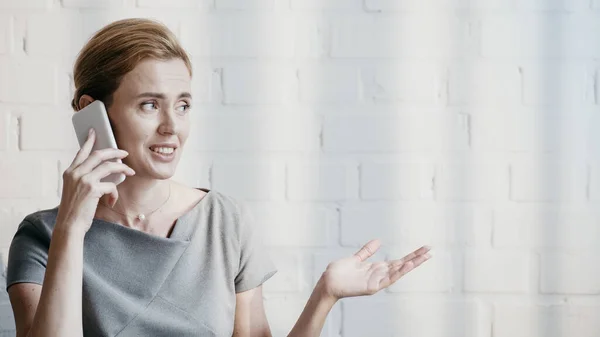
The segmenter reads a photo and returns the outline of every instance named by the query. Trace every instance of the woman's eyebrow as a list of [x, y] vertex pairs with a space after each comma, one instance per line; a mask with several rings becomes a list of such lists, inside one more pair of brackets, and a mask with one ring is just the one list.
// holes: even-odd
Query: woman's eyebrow
[[[149, 97], [162, 99], [166, 99], [166, 95], [162, 93], [149, 92], [145, 92], [138, 95], [136, 98]], [[183, 98], [191, 98], [191, 94], [187, 92], [183, 92], [179, 94], [178, 99]]]

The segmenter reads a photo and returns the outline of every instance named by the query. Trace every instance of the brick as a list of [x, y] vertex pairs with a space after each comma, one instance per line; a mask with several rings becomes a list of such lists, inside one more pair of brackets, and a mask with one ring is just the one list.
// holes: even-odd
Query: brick
[[51, 14], [45, 13], [33, 14], [27, 18], [27, 31], [25, 39], [25, 49], [28, 55], [37, 56], [55, 56], [64, 58], [68, 62], [73, 64], [76, 56], [83, 46], [86, 38], [82, 33], [83, 29], [83, 19], [74, 11], [62, 11]]
[[406, 11], [430, 12], [463, 9], [469, 8], [469, 0], [439, 0], [435, 2], [426, 2], [415, 0], [406, 0], [402, 1], [394, 0], [365, 0], [365, 9], [370, 12], [383, 12]]
[[550, 62], [546, 61], [543, 65], [534, 65], [523, 67], [523, 91], [524, 103], [528, 105], [540, 105], [558, 107], [565, 109], [575, 106], [586, 105], [593, 105], [595, 97], [594, 88], [594, 70], [583, 65], [560, 62]]
[[18, 1], [10, 0], [0, 0], [0, 10], [31, 10], [44, 9], [48, 9], [52, 7], [53, 1], [51, 0], [22, 0]]
[[7, 113], [0, 112], [0, 151], [4, 151], [7, 149], [9, 140], [8, 139], [9, 135], [10, 115], [6, 114]]
[[241, 10], [256, 9], [267, 10], [275, 8], [275, 0], [215, 0], [215, 8], [218, 10]]
[[357, 102], [359, 98], [359, 78], [358, 71], [355, 67], [341, 66], [313, 66], [300, 68], [298, 72], [300, 101], [307, 103], [319, 103], [323, 104], [330, 103], [348, 103]]
[[67, 8], [87, 9], [89, 8], [93, 9], [102, 8], [109, 8], [113, 9], [125, 6], [124, 5], [124, 0], [106, 0], [102, 1], [88, 0], [61, 0], [62, 7]]
[[367, 297], [344, 299], [343, 305], [343, 326], [344, 336], [350, 337], [369, 336], [389, 336], [392, 331], [394, 336], [446, 337], [489, 337], [491, 328], [489, 314], [482, 303], [478, 301], [441, 300], [424, 298], [414, 299], [387, 299], [377, 300]]
[[210, 5], [212, 8], [212, 2], [215, 1], [207, 0], [176, 0], [167, 2], [160, 0], [137, 0], [136, 5], [141, 8], [187, 8], [191, 9], [196, 8], [208, 8]]
[[517, 4], [517, 9], [524, 11], [550, 11], [563, 12], [569, 10], [582, 9], [585, 7], [589, 7], [589, 2], [584, 5], [585, 0], [527, 0], [523, 1], [519, 1]]
[[297, 21], [295, 26], [296, 30], [295, 41], [295, 56], [299, 58], [325, 58], [330, 54], [332, 29], [330, 23], [327, 18], [311, 16], [309, 18], [305, 18]]
[[600, 323], [597, 318], [597, 313], [600, 308], [596, 305], [579, 305], [575, 304], [561, 305], [539, 305], [517, 304], [497, 304], [494, 309], [494, 314], [493, 337], [529, 337], [533, 336], [556, 337], [568, 336], [589, 337], [596, 336], [600, 330]]
[[0, 15], [0, 55], [12, 53], [13, 49], [13, 44], [14, 44], [13, 40], [14, 32], [14, 21], [13, 17], [5, 15]]
[[[593, 163], [590, 168], [590, 172], [589, 193], [589, 199], [592, 201], [596, 201], [600, 200], [600, 165], [597, 163]], [[600, 137], [596, 136], [595, 137], [600, 140]], [[599, 145], [598, 149], [600, 149], [600, 141]], [[596, 125], [598, 124], [593, 124]]]
[[191, 116], [192, 129], [188, 141], [187, 149], [194, 151], [227, 151], [256, 152], [281, 151], [317, 152], [320, 147], [320, 134], [321, 130], [319, 116], [310, 114], [287, 114], [284, 108], [267, 108], [255, 109], [236, 108], [232, 114], [229, 109], [223, 113], [202, 115], [198, 114]]
[[366, 68], [361, 70], [361, 80], [366, 101], [373, 101], [377, 103], [411, 102], [420, 103], [432, 103], [439, 102], [442, 92], [446, 90], [445, 82], [443, 84], [443, 76], [445, 71], [439, 67], [430, 63], [419, 63], [413, 62], [394, 67], [388, 67]]
[[54, 208], [59, 204], [60, 200], [56, 200], [58, 199], [51, 195], [48, 199], [12, 198], [3, 200], [2, 206], [0, 209], [0, 231], [2, 232], [2, 236], [0, 236], [0, 249], [4, 248], [8, 249], [17, 230], [19, 225], [27, 215], [42, 209]]
[[[431, 252], [432, 258], [414, 270], [405, 275], [394, 284], [387, 289], [392, 293], [406, 293], [425, 292], [429, 293], [433, 292], [448, 293], [456, 290], [457, 284], [455, 280], [455, 275], [463, 274], [460, 270], [456, 270], [461, 266], [460, 260], [458, 255], [453, 256], [451, 252], [446, 250], [437, 250], [434, 248]], [[392, 260], [401, 258], [415, 249], [404, 250], [394, 249], [387, 256], [386, 260]]]
[[[268, 319], [273, 336], [287, 336], [299, 318], [309, 298], [308, 295], [303, 294], [301, 295], [281, 295], [265, 296], [264, 302], [266, 315]], [[341, 305], [336, 303], [326, 319], [320, 336], [325, 337], [335, 337], [339, 336], [341, 320]]]
[[[105, 10], [103, 9], [85, 10], [77, 12], [77, 16], [81, 18], [82, 24], [82, 36], [86, 38], [91, 38], [94, 34], [105, 26], [117, 20], [135, 17], [145, 17], [154, 19], [164, 24], [178, 37], [180, 33], [179, 28], [181, 21], [187, 19], [185, 16], [185, 11], [177, 10], [161, 10], [138, 8], [132, 8], [127, 7], [114, 10], [109, 9]], [[194, 13], [196, 20], [199, 14], [194, 11], [189, 11]], [[67, 65], [72, 67], [72, 63]]]
[[[379, 153], [386, 152], [421, 151], [452, 150], [466, 150], [469, 146], [469, 117], [465, 115], [423, 113], [418, 115], [378, 114], [360, 114], [326, 115], [324, 120], [323, 133], [323, 149], [328, 152], [340, 152], [344, 153], [363, 152]], [[360, 130], [360, 137], [357, 137], [357, 130]]]
[[[579, 131], [580, 137], [585, 137], [586, 144], [584, 148], [585, 148], [587, 154], [593, 154], [600, 150], [600, 134], [596, 130], [597, 126], [600, 125], [600, 116], [594, 113], [591, 113], [589, 118], [585, 119], [583, 118], [581, 119], [587, 121], [587, 125], [582, 125]], [[593, 178], [596, 172], [592, 172], [592, 179], [598, 180], [598, 178]], [[597, 191], [593, 185], [592, 187], [592, 192]], [[596, 164], [596, 166], [594, 166], [594, 170], [598, 169]], [[591, 184], [596, 184], [593, 180]], [[593, 108], [592, 110], [597, 110], [597, 108]], [[583, 123], [578, 123], [579, 126]]]
[[334, 245], [338, 228], [338, 217], [336, 211], [321, 206], [317, 206], [310, 204], [292, 204], [280, 202], [273, 202], [269, 203], [259, 202], [248, 202], [256, 222], [262, 225], [264, 229], [263, 234], [265, 245], [272, 247], [326, 247]]
[[292, 10], [362, 10], [362, 4], [360, 0], [290, 0], [290, 3]]
[[569, 164], [557, 163], [551, 163], [539, 161], [534, 162], [528, 161], [518, 161], [511, 164], [510, 170], [511, 184], [511, 200], [516, 201], [581, 201], [587, 198], [588, 167], [584, 164], [579, 164], [575, 163]]
[[240, 198], [252, 200], [270, 201], [283, 200], [285, 196], [285, 163], [274, 160], [249, 161], [233, 160], [227, 161], [215, 160], [212, 170], [212, 187], [224, 193]]
[[[12, 208], [7, 208], [3, 207], [0, 211], [0, 229], [3, 234], [0, 238], [0, 247], [5, 248], [9, 248], [15, 233], [19, 225], [23, 219], [28, 213], [23, 215], [22, 217], [17, 216]], [[29, 213], [34, 212], [31, 209]], [[1, 269], [0, 272], [1, 275]]]
[[362, 164], [360, 168], [361, 198], [368, 200], [401, 199], [432, 199], [434, 195], [434, 185], [435, 169], [434, 165], [425, 163], [404, 163], [382, 162], [367, 162]]
[[596, 57], [600, 52], [600, 44], [591, 32], [598, 30], [598, 20], [592, 15], [569, 15], [544, 13], [540, 14], [499, 16], [482, 21], [482, 53], [484, 57], [499, 59], [512, 58], [518, 59], [543, 58], [553, 58]]
[[594, 90], [595, 102], [596, 104], [600, 104], [600, 70], [596, 69], [594, 76], [594, 82], [595, 92]]
[[[497, 108], [491, 108], [485, 113], [472, 115], [472, 148], [482, 151], [493, 151], [549, 153], [558, 153], [570, 156], [584, 155], [590, 147], [594, 148], [596, 143], [593, 137], [595, 133], [591, 131], [594, 117], [581, 109], [577, 109], [578, 113], [563, 114], [569, 109], [551, 111], [556, 108], [541, 109], [521, 108]], [[594, 108], [584, 110], [593, 110]]]
[[299, 201], [342, 201], [348, 199], [356, 199], [358, 196], [358, 173], [355, 165], [351, 163], [337, 162], [324, 162], [320, 161], [308, 163], [296, 161], [292, 162], [287, 165], [287, 195], [290, 200]]
[[522, 100], [522, 94], [521, 75], [518, 67], [513, 65], [506, 65], [491, 63], [470, 63], [468, 64], [458, 64], [450, 67], [448, 83], [448, 99], [450, 104], [466, 104], [481, 105], [485, 106], [489, 105], [506, 104], [518, 105]]
[[3, 186], [0, 190], [0, 198], [26, 198], [47, 197], [55, 194], [57, 187], [57, 170], [55, 162], [47, 159], [29, 158], [17, 158], [13, 157], [0, 162], [0, 186]]
[[301, 291], [309, 285], [305, 282], [309, 279], [306, 274], [310, 271], [305, 261], [306, 259], [297, 252], [292, 252], [279, 249], [271, 249], [269, 256], [277, 268], [278, 272], [264, 284], [264, 291], [267, 293], [286, 292], [291, 293], [296, 293]]
[[489, 292], [528, 293], [533, 290], [533, 285], [535, 265], [536, 260], [533, 254], [521, 252], [499, 251], [477, 249], [479, 250], [469, 250], [465, 252], [464, 290], [468, 292]]
[[494, 221], [493, 240], [494, 246], [501, 248], [542, 248], [549, 249], [582, 250], [591, 249], [597, 245], [597, 239], [600, 234], [597, 224], [597, 211], [580, 205], [568, 206], [563, 206], [552, 204], [540, 205], [533, 207], [527, 204], [510, 207], [500, 207], [494, 210]]
[[585, 8], [585, 0], [569, 1], [571, 0], [524, 0], [520, 1], [510, 0], [494, 0], [480, 1], [458, 0], [442, 0], [434, 2], [424, 2], [416, 0], [406, 0], [402, 1], [392, 0], [365, 0], [365, 6], [368, 11], [379, 12], [402, 11], [436, 12], [436, 11], [459, 10], [484, 11], [493, 12], [502, 11], [506, 13], [513, 10], [524, 11], [564, 11]]
[[439, 173], [436, 177], [436, 198], [441, 200], [462, 201], [501, 200], [502, 201], [507, 199], [509, 195], [509, 176], [508, 163], [498, 162], [479, 163], [469, 164], [444, 164], [439, 167]]
[[294, 68], [283, 66], [265, 66], [245, 65], [243, 66], [231, 66], [223, 69], [223, 78], [224, 104], [281, 104], [295, 99], [296, 78]]
[[540, 271], [541, 275], [540, 292], [546, 294], [596, 294], [600, 293], [600, 267], [595, 263], [596, 257], [594, 254], [582, 252], [576, 253], [557, 252], [553, 253], [545, 253], [541, 254], [541, 262]]
[[[56, 79], [56, 75], [54, 66], [45, 62], [8, 60], [0, 58], [0, 88], [0, 103], [16, 103], [39, 104], [50, 104], [54, 103], [56, 96], [54, 85]], [[35, 95], [30, 94], [35, 92]]]
[[242, 12], [229, 14], [221, 14], [217, 17], [212, 16], [199, 18], [195, 15], [188, 20], [181, 21], [181, 41], [183, 45], [193, 56], [230, 57], [292, 57], [294, 53], [294, 39], [289, 38], [294, 35], [295, 19], [286, 15], [268, 16], [257, 14], [251, 15]]
[[218, 91], [221, 87], [221, 79], [222, 71], [219, 69], [215, 69], [206, 64], [193, 60], [193, 75], [191, 83], [193, 99], [195, 104], [202, 103], [216, 102], [217, 94], [222, 94]]
[[[416, 58], [444, 58], [472, 54], [475, 49], [475, 40], [468, 32], [468, 22], [445, 15], [432, 15], [428, 15], [378, 18], [377, 20], [367, 17], [362, 18], [350, 17], [337, 20], [333, 23], [334, 30], [331, 55], [335, 58], [393, 58], [397, 57]], [[406, 32], [419, 32], [419, 34], [410, 34]]]
[[367, 239], [380, 238], [384, 245], [401, 245], [411, 247], [417, 247], [428, 244], [437, 247], [443, 247], [457, 243], [472, 245], [489, 244], [491, 228], [491, 213], [483, 207], [477, 208], [470, 206], [457, 207], [453, 206], [442, 207], [434, 203], [428, 202], [385, 202], [347, 202], [341, 210], [341, 242], [343, 246], [361, 247]]
[[172, 179], [180, 182], [186, 185], [194, 187], [206, 187], [210, 186], [210, 179], [209, 175], [210, 171], [210, 160], [201, 154], [184, 149], [184, 150], [181, 154], [181, 158], [177, 166], [176, 172], [172, 178]]
[[8, 262], [8, 256], [9, 248], [7, 247], [5, 248], [0, 248], [0, 254], [4, 265], [6, 266]]
[[[4, 333], [15, 332], [15, 322], [12, 309], [10, 303], [0, 303], [0, 334]], [[6, 296], [5, 289], [3, 285], [0, 290], [0, 297]]]
[[71, 120], [72, 113], [59, 113], [48, 111], [44, 113], [39, 110], [34, 113], [23, 113], [21, 116], [21, 125], [20, 146], [21, 150], [78, 150], [79, 146]]

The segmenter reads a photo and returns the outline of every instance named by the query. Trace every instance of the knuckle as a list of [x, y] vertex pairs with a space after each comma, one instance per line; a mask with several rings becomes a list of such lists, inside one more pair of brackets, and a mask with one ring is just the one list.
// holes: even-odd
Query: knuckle
[[82, 178], [82, 174], [77, 170], [74, 170], [68, 174], [68, 177], [73, 181], [78, 181]]
[[81, 176], [81, 178], [79, 180], [83, 185], [87, 186], [92, 187], [92, 180], [89, 174], [88, 174]]

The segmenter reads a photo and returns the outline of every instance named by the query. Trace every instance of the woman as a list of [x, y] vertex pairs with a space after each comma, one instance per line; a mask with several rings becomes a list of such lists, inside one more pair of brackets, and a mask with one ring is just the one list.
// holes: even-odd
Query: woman
[[[95, 137], [93, 131], [63, 175], [63, 191], [59, 207], [29, 214], [19, 226], [10, 247], [7, 286], [20, 336], [271, 336], [263, 307], [262, 284], [276, 272], [253, 230], [251, 218], [235, 199], [214, 191], [188, 187], [171, 180], [190, 131], [189, 110], [192, 104], [191, 89], [192, 68], [188, 57], [171, 32], [164, 25], [145, 19], [127, 19], [112, 23], [95, 34], [80, 53], [74, 67], [76, 93], [71, 106], [78, 111], [97, 99], [105, 103], [120, 150], [108, 149], [91, 152]], [[365, 262], [380, 246], [374, 239], [353, 256], [331, 263], [318, 282], [302, 314], [291, 332], [290, 336], [319, 336], [328, 313], [336, 301], [344, 297], [372, 294], [386, 287], [429, 258], [428, 247], [423, 247], [400, 260], [376, 263]], [[117, 186], [99, 180], [113, 173], [125, 173], [127, 179]]]

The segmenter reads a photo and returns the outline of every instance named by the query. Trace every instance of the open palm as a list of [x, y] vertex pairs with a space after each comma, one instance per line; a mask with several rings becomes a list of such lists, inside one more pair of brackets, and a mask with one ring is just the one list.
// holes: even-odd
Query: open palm
[[379, 240], [371, 240], [352, 256], [335, 261], [329, 264], [323, 276], [329, 294], [338, 299], [356, 296], [372, 295], [394, 283], [404, 275], [420, 265], [432, 256], [428, 253], [430, 249], [427, 245], [420, 248], [400, 259], [390, 261], [374, 262], [365, 262], [370, 257], [379, 249], [381, 245]]

